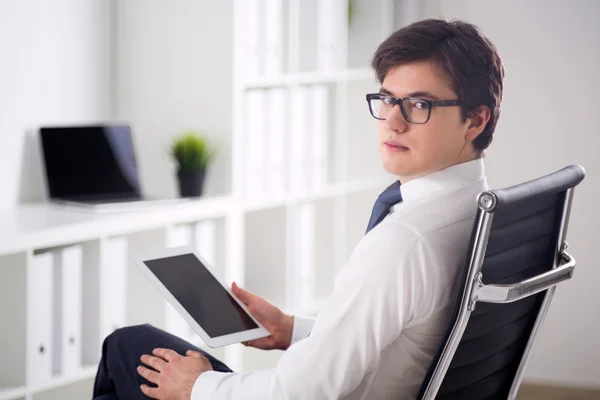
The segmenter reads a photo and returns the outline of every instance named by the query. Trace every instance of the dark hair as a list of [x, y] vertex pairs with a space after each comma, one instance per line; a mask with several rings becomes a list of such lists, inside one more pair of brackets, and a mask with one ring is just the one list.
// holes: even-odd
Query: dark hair
[[437, 65], [460, 99], [464, 118], [484, 104], [490, 109], [490, 118], [485, 128], [473, 143], [476, 150], [482, 152], [490, 145], [499, 116], [503, 89], [504, 67], [496, 48], [480, 31], [475, 25], [458, 20], [448, 21], [437, 19], [428, 19], [414, 23], [396, 31], [379, 46], [373, 57], [371, 64], [381, 84], [389, 70], [394, 67], [418, 61], [430, 60]]

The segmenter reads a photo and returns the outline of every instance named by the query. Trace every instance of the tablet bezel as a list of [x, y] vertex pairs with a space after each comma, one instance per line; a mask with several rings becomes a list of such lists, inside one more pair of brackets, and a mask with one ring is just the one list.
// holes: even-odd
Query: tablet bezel
[[[133, 258], [134, 262], [138, 267], [150, 281], [173, 306], [192, 328], [203, 340], [209, 347], [214, 348], [270, 336], [270, 334], [261, 323], [256, 320], [249, 312], [246, 305], [237, 298], [232, 292], [230, 288], [208, 262], [191, 246], [185, 246], [181, 247], [169, 248], [149, 253], [143, 254]], [[223, 287], [258, 326], [258, 328], [243, 331], [216, 337], [209, 336], [199, 323], [195, 320], [176, 298], [149, 268], [144, 262], [147, 261], [176, 256], [192, 253], [206, 268], [217, 281]]]

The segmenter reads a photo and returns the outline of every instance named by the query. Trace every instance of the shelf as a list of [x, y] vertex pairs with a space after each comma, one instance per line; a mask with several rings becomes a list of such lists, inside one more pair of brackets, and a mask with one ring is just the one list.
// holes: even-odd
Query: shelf
[[25, 387], [8, 388], [4, 388], [0, 387], [0, 400], [11, 400], [23, 397], [25, 397], [26, 393]]
[[225, 216], [233, 206], [231, 196], [223, 196], [187, 201], [180, 203], [149, 207], [145, 205], [133, 212], [107, 214], [91, 213], [79, 209], [69, 208], [50, 203], [24, 204], [13, 208], [0, 210], [0, 254], [8, 254], [32, 248], [47, 248], [66, 244], [83, 242], [106, 236], [127, 234], [145, 230], [163, 227], [169, 225]]
[[302, 194], [290, 194], [277, 198], [260, 201], [248, 202], [243, 206], [245, 212], [251, 212], [264, 210], [279, 207], [324, 199], [332, 198], [346, 194], [358, 193], [378, 189], [382, 189], [389, 185], [390, 180], [376, 179], [362, 179], [349, 182], [336, 183], [328, 185], [319, 190]]
[[87, 379], [95, 377], [97, 370], [98, 366], [90, 366], [82, 368], [80, 372], [66, 377], [61, 377], [55, 378], [51, 381], [45, 384], [32, 388], [29, 392], [33, 394], [43, 392], [48, 390], [65, 386]]
[[334, 71], [314, 72], [308, 72], [294, 73], [265, 78], [256, 78], [243, 83], [243, 88], [247, 90], [254, 89], [277, 87], [288, 87], [298, 85], [307, 85], [329, 83], [346, 82], [370, 80], [375, 82], [375, 76], [373, 71], [369, 68], [353, 68]]

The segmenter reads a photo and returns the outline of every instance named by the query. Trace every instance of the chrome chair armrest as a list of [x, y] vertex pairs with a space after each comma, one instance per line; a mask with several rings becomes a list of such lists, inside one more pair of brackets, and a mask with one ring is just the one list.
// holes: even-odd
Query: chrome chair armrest
[[474, 292], [474, 300], [478, 302], [497, 303], [509, 303], [517, 301], [548, 289], [564, 281], [572, 278], [576, 262], [574, 258], [565, 251], [562, 251], [560, 259], [564, 262], [561, 265], [547, 272], [520, 282], [514, 284], [502, 285], [484, 285], [482, 282], [482, 275], [478, 274]]

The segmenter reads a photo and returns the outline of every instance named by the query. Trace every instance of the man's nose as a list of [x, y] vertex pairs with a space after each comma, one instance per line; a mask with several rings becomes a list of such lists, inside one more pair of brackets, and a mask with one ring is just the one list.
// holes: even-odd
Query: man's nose
[[385, 128], [391, 131], [404, 132], [408, 129], [408, 123], [404, 117], [402, 113], [399, 105], [395, 105], [390, 111], [385, 121]]

